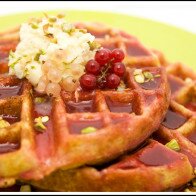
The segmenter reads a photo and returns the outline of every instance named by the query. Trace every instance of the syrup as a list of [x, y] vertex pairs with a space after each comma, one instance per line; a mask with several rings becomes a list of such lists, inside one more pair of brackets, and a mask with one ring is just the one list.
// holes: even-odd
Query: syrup
[[9, 142], [1, 144], [0, 145], [0, 154], [11, 152], [15, 151], [15, 150], [19, 149], [20, 145], [17, 143], [7, 143]]
[[70, 101], [66, 103], [66, 109], [68, 113], [78, 113], [89, 112], [93, 112], [93, 101], [91, 100], [87, 101], [76, 102]]
[[51, 154], [53, 152], [54, 140], [54, 136], [52, 124], [52, 119], [51, 113], [52, 107], [52, 103], [50, 99], [48, 97], [44, 103], [35, 103], [34, 106], [34, 118], [36, 118], [40, 116], [48, 116], [49, 118], [49, 120], [45, 123], [44, 124], [46, 128], [41, 133], [38, 129], [36, 132], [36, 150], [39, 157], [41, 161], [43, 161], [47, 159]]
[[176, 92], [181, 88], [185, 85], [184, 84], [183, 81], [177, 79], [173, 77], [169, 76], [168, 79], [169, 84], [170, 86], [171, 92], [172, 94]]
[[116, 113], [131, 113], [133, 111], [132, 108], [132, 103], [124, 103], [111, 100], [109, 97], [106, 97], [106, 102], [108, 106], [110, 111]]
[[170, 129], [176, 129], [182, 126], [187, 120], [186, 118], [179, 114], [175, 112], [170, 109], [169, 109], [166, 114], [165, 118], [162, 123], [162, 125]]
[[195, 144], [196, 144], [196, 130], [194, 130], [194, 131], [190, 133], [186, 136], [189, 140]]
[[15, 86], [0, 86], [0, 99], [9, 97], [19, 95], [21, 94], [21, 87], [22, 87], [21, 83]]
[[11, 124], [15, 123], [20, 121], [20, 117], [12, 115], [3, 115], [0, 117], [4, 118], [2, 119], [10, 123]]
[[196, 112], [196, 103], [194, 102], [190, 102], [186, 104], [185, 103], [185, 107], [190, 110], [194, 112]]
[[147, 82], [142, 83], [138, 83], [142, 88], [147, 90], [151, 90], [155, 89], [159, 87], [161, 81], [160, 77], [155, 77], [154, 80], [151, 80]]
[[176, 160], [177, 159], [179, 159], [179, 157], [177, 153], [167, 150], [166, 147], [163, 146], [159, 144], [155, 143], [151, 145], [146, 149], [142, 152], [137, 155], [139, 161], [148, 166], [160, 166], [170, 164]]
[[87, 120], [82, 120], [78, 121], [74, 120], [69, 120], [68, 123], [68, 127], [70, 131], [71, 134], [80, 134], [82, 129], [83, 129], [87, 127], [93, 127], [99, 129], [103, 127], [104, 123], [103, 123], [102, 119], [85, 119]]
[[143, 47], [137, 42], [132, 42], [134, 43], [127, 44], [127, 51], [128, 55], [133, 56], [137, 56], [135, 57], [142, 56], [149, 56], [151, 55], [149, 51]]

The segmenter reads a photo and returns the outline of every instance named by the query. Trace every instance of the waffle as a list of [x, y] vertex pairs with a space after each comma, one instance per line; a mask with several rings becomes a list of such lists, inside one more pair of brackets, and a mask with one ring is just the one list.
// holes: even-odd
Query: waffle
[[[128, 68], [127, 81], [127, 88], [124, 92], [108, 91], [97, 91], [93, 93], [78, 92], [73, 94], [62, 91], [61, 96], [55, 100], [47, 99], [46, 108], [50, 108], [51, 113], [43, 113], [50, 115], [53, 122], [49, 123], [47, 131], [42, 134], [38, 134], [33, 130], [32, 119], [36, 117], [36, 112], [28, 112], [37, 107], [34, 101], [36, 93], [31, 93], [31, 87], [26, 80], [22, 81], [3, 75], [1, 81], [3, 85], [15, 85], [15, 95], [2, 97], [2, 115], [13, 116], [16, 121], [8, 128], [2, 129], [2, 143], [9, 144], [20, 142], [19, 146], [14, 146], [11, 152], [0, 155], [9, 162], [11, 156], [17, 152], [22, 161], [22, 165], [13, 164], [9, 167], [0, 169], [5, 172], [2, 179], [4, 186], [14, 183], [15, 178], [29, 183], [36, 187], [46, 190], [59, 191], [171, 191], [184, 185], [194, 178], [195, 158], [196, 154], [195, 143], [196, 120], [195, 115], [195, 86], [196, 74], [184, 65], [180, 63], [169, 63], [161, 52], [147, 49], [134, 37], [128, 34], [97, 23], [76, 23], [77, 27], [86, 29], [94, 35], [99, 43], [104, 47], [108, 48], [121, 47], [127, 55], [125, 61]], [[133, 71], [137, 68], [161, 74], [159, 86], [149, 88], [134, 82]], [[98, 126], [97, 133], [86, 135], [79, 134], [75, 125], [87, 115], [87, 119], [90, 111], [90, 117], [95, 118], [99, 123], [93, 122], [92, 126]], [[175, 152], [164, 145], [173, 139], [177, 140], [181, 150]], [[171, 90], [171, 103], [164, 69], [166, 69], [168, 79]], [[17, 31], [12, 31], [12, 40], [18, 40]], [[125, 108], [124, 103], [132, 106]], [[53, 108], [47, 106], [49, 101]], [[53, 131], [49, 130], [52, 123]], [[39, 109], [43, 112], [42, 108], [39, 104]], [[169, 121], [173, 117], [176, 121]], [[130, 132], [126, 127], [131, 127]], [[116, 108], [116, 102], [120, 103]], [[103, 123], [104, 128], [99, 127]], [[28, 134], [23, 130], [29, 130]], [[153, 119], [148, 117], [153, 115]]]

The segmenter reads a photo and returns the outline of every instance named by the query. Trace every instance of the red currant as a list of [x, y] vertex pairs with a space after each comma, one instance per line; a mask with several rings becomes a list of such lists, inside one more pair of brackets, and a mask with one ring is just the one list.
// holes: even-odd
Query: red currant
[[113, 50], [111, 54], [112, 61], [115, 62], [120, 62], [124, 59], [125, 55], [123, 51], [123, 50], [117, 48]]
[[96, 76], [91, 74], [85, 74], [81, 76], [80, 80], [80, 84], [82, 88], [82, 89], [87, 90], [94, 90], [96, 87]]
[[89, 73], [96, 75], [98, 75], [100, 72], [100, 66], [98, 62], [94, 60], [89, 60], [86, 65], [85, 68], [86, 68], [86, 72]]
[[115, 74], [111, 74], [107, 76], [106, 81], [106, 85], [107, 87], [112, 89], [117, 88], [120, 83], [120, 77]]
[[125, 70], [125, 65], [121, 62], [116, 62], [118, 63], [114, 63], [112, 67], [112, 69], [113, 73], [114, 73], [120, 77], [123, 77], [125, 73], [126, 69]]
[[97, 51], [95, 55], [95, 60], [101, 65], [106, 65], [104, 64], [109, 63], [111, 55], [111, 53], [109, 49], [101, 49]]

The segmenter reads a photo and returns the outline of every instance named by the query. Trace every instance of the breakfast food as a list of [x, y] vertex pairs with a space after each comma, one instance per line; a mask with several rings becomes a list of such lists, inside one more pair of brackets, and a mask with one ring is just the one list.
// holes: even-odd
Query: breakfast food
[[[0, 124], [1, 128], [0, 163], [1, 188], [14, 184], [18, 180], [47, 191], [159, 191], [174, 190], [186, 184], [194, 179], [194, 170], [196, 166], [196, 158], [195, 139], [196, 123], [195, 108], [196, 90], [195, 86], [196, 74], [180, 63], [176, 64], [169, 63], [159, 51], [148, 50], [134, 37], [121, 31], [96, 23], [76, 23], [74, 29], [86, 29], [88, 33], [96, 37], [95, 41], [100, 44], [94, 44], [92, 57], [82, 63], [83, 70], [77, 79], [77, 88], [69, 89], [62, 87], [60, 94], [48, 93], [44, 90], [40, 92], [32, 80], [28, 77], [23, 79], [5, 74], [1, 75], [0, 106], [1, 117]], [[6, 58], [10, 49], [15, 50], [18, 38], [17, 30], [11, 33], [12, 41], [2, 35], [1, 48], [3, 48], [0, 53], [2, 65], [1, 73], [8, 71]], [[54, 79], [54, 83], [61, 83], [55, 80]], [[16, 35], [13, 40], [12, 34]]]

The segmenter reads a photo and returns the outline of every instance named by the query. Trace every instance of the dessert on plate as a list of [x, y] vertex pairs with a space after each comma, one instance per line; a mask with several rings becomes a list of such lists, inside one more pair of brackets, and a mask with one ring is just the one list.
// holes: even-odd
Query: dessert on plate
[[19, 27], [0, 33], [0, 164], [0, 186], [2, 191], [15, 184], [24, 185], [30, 185], [38, 190], [52, 191], [157, 191], [194, 190], [195, 181], [196, 153], [196, 73], [181, 63], [170, 63], [160, 51], [147, 49], [138, 39], [131, 35], [118, 29], [114, 29], [99, 23], [85, 23], [81, 22], [70, 24], [60, 14], [54, 17], [45, 15], [42, 19], [32, 19]]

